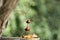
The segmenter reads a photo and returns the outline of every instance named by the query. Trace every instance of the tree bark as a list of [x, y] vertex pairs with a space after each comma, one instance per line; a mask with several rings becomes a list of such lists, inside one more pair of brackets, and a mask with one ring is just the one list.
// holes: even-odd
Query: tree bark
[[6, 23], [10, 14], [11, 14], [11, 12], [15, 7], [18, 1], [19, 0], [4, 0], [1, 2], [2, 4], [0, 8], [0, 36], [2, 36], [2, 30], [6, 29], [5, 28]]

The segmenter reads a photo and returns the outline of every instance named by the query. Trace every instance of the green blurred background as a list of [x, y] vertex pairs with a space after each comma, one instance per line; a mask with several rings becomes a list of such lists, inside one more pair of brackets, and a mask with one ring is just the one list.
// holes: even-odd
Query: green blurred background
[[25, 22], [27, 17], [28, 18], [32, 21], [31, 22], [29, 25], [31, 29], [30, 33], [31, 32], [32, 34], [32, 32], [37, 34], [41, 39], [42, 40], [60, 40], [60, 0], [19, 0], [18, 4], [12, 13], [10, 19], [9, 19], [7, 27], [6, 27], [4, 32], [3, 35], [5, 37], [20, 37], [23, 32], [24, 32], [24, 28], [25, 28], [27, 24]]

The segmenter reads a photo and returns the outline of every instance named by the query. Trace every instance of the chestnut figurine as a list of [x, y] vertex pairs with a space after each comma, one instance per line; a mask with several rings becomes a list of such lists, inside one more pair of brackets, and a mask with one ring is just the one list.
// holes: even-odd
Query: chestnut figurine
[[30, 23], [30, 19], [28, 19], [27, 18], [26, 23]]
[[30, 27], [26, 27], [25, 30], [26, 31], [30, 31]]

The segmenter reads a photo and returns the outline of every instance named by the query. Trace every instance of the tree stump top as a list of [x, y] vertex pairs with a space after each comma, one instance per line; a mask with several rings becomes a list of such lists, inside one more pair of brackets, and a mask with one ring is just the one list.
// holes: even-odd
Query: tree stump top
[[26, 38], [14, 37], [2, 37], [0, 40], [40, 40], [40, 38]]

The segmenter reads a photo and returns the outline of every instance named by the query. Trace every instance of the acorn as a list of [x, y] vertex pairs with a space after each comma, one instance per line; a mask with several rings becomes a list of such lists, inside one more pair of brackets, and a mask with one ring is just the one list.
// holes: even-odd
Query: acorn
[[26, 26], [25, 31], [30, 31], [30, 29], [31, 28], [27, 27]]
[[30, 23], [30, 19], [28, 19], [27, 18], [26, 23]]

